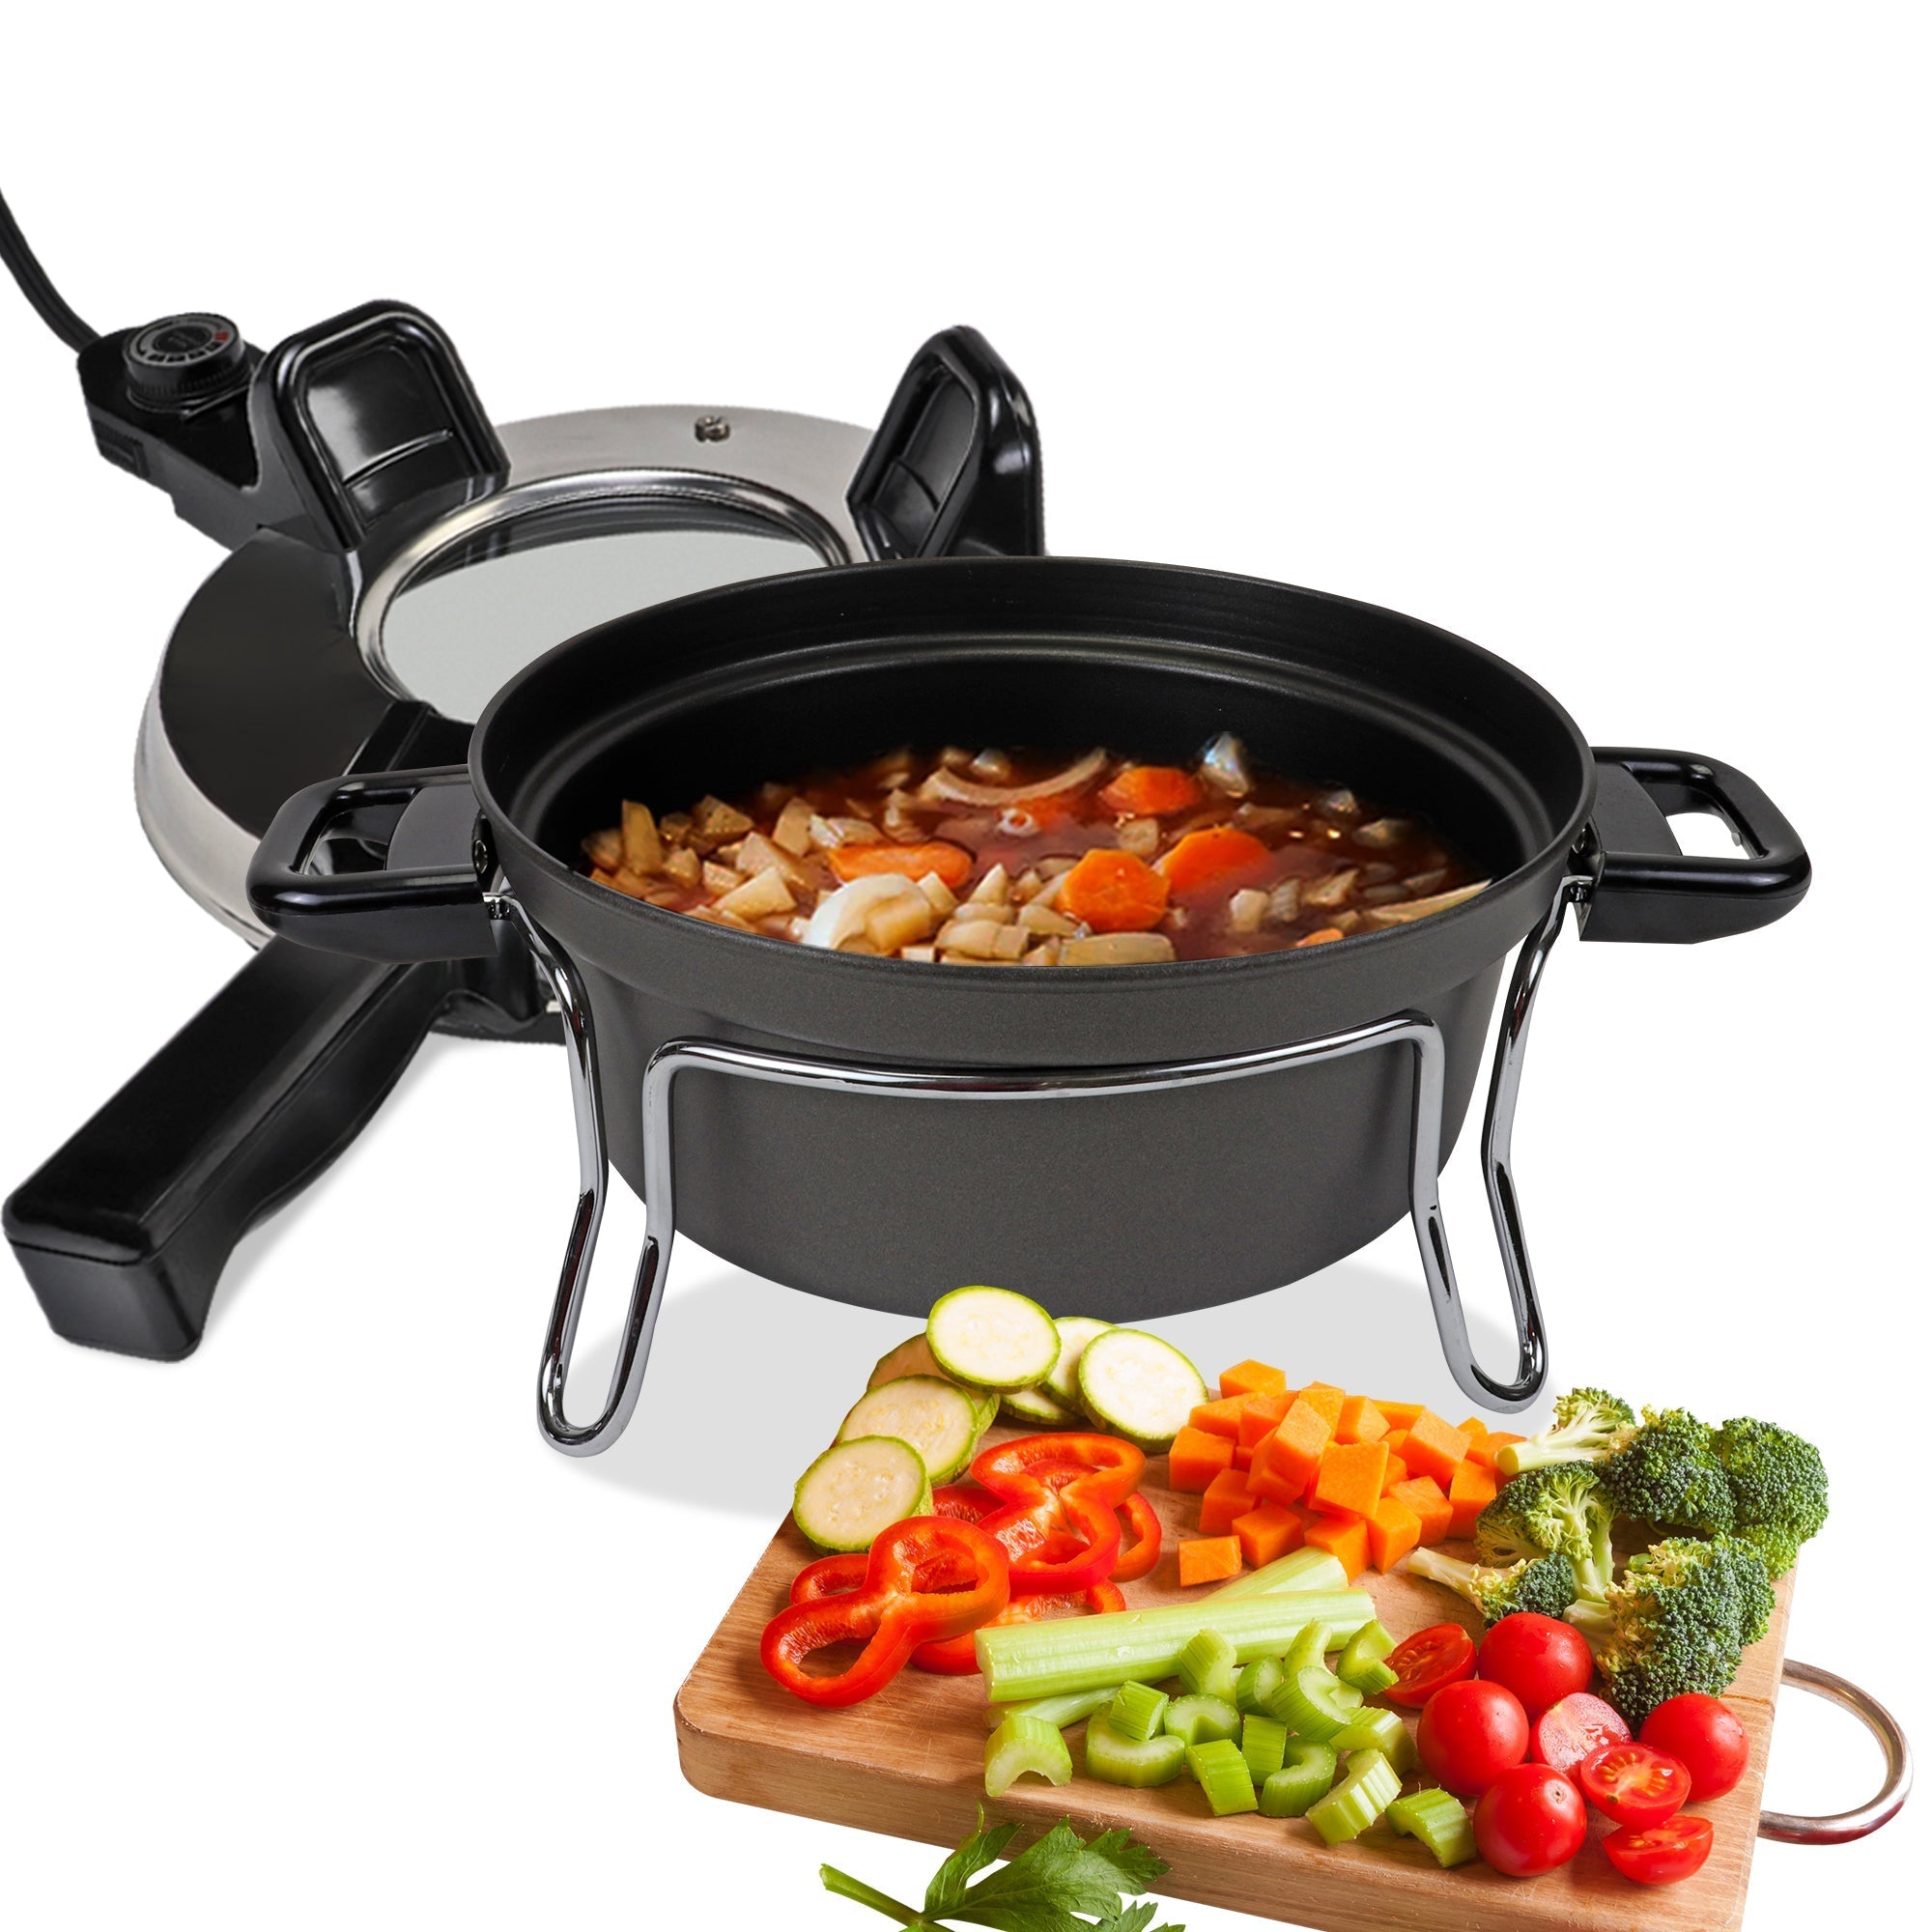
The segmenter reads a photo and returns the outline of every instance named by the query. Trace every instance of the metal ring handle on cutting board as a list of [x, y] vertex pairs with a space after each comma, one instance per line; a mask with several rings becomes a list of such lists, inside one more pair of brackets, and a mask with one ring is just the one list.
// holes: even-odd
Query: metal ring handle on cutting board
[[1853, 1841], [1876, 1832], [1897, 1814], [1909, 1794], [1914, 1775], [1908, 1741], [1890, 1713], [1866, 1691], [1843, 1678], [1819, 1667], [1787, 1659], [1782, 1663], [1782, 1684], [1807, 1690], [1854, 1714], [1878, 1741], [1888, 1761], [1885, 1780], [1878, 1794], [1862, 1806], [1822, 1817], [1769, 1811], [1760, 1813], [1758, 1836], [1796, 1844], [1835, 1844]]

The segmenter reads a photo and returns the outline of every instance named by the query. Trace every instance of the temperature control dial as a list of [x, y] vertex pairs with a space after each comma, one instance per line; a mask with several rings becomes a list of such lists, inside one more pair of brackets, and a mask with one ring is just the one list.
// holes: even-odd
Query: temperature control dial
[[246, 384], [250, 371], [249, 350], [238, 327], [229, 319], [210, 312], [165, 317], [134, 331], [125, 343], [124, 359], [129, 395], [139, 406], [154, 411], [185, 412], [220, 398]]

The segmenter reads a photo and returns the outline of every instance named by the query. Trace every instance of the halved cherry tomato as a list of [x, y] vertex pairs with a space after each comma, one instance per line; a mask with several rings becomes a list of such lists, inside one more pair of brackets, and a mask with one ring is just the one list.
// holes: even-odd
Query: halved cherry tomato
[[1488, 1789], [1503, 1773], [1521, 1763], [1527, 1751], [1529, 1729], [1526, 1715], [1514, 1693], [1498, 1684], [1467, 1679], [1443, 1687], [1425, 1705], [1415, 1738], [1422, 1764], [1444, 1785], [1460, 1795], [1475, 1795]]
[[1734, 1713], [1719, 1697], [1694, 1692], [1683, 1693], [1657, 1706], [1639, 1731], [1641, 1741], [1682, 1761], [1690, 1774], [1693, 1802], [1725, 1795], [1736, 1786], [1748, 1763], [1749, 1746], [1747, 1734]]
[[1577, 1764], [1571, 1775], [1587, 1801], [1618, 1825], [1643, 1828], [1662, 1823], [1675, 1815], [1691, 1797], [1691, 1774], [1679, 1760], [1639, 1742], [1614, 1742], [1599, 1747]]
[[1552, 1870], [1574, 1858], [1588, 1836], [1587, 1816], [1582, 1800], [1569, 1779], [1546, 1766], [1522, 1763], [1503, 1773], [1482, 1795], [1472, 1818], [1478, 1851], [1492, 1867], [1511, 1877], [1531, 1877]]
[[1539, 1715], [1569, 1693], [1586, 1690], [1595, 1674], [1592, 1654], [1582, 1635], [1569, 1623], [1534, 1612], [1517, 1612], [1504, 1617], [1489, 1629], [1478, 1649], [1477, 1675], [1501, 1684], [1516, 1693], [1531, 1716]]
[[1529, 1747], [1534, 1758], [1568, 1776], [1584, 1757], [1605, 1744], [1629, 1741], [1631, 1733], [1623, 1718], [1605, 1701], [1587, 1692], [1571, 1692], [1534, 1720]]
[[1713, 1844], [1713, 1828], [1708, 1818], [1679, 1814], [1661, 1825], [1646, 1828], [1625, 1827], [1606, 1834], [1602, 1841], [1605, 1852], [1619, 1873], [1638, 1884], [1655, 1885], [1676, 1883], [1696, 1873], [1707, 1860]]
[[1383, 1693], [1387, 1701], [1418, 1709], [1444, 1686], [1471, 1677], [1475, 1668], [1475, 1646], [1467, 1632], [1459, 1624], [1445, 1623], [1424, 1629], [1401, 1642], [1386, 1660], [1386, 1666], [1396, 1671], [1398, 1681]]

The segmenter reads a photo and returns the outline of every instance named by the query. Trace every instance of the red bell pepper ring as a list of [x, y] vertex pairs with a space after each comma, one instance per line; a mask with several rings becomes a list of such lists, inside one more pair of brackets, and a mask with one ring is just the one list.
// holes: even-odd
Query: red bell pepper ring
[[932, 1515], [978, 1522], [1002, 1507], [1001, 1499], [973, 1481], [943, 1485], [934, 1490]]
[[[1059, 1595], [1038, 1594], [1012, 1599], [981, 1628], [1041, 1620], [1056, 1616], [1121, 1611], [1126, 1609], [1125, 1598], [1115, 1582], [1105, 1581], [1081, 1592]], [[938, 1674], [970, 1674], [980, 1669], [972, 1633], [923, 1644], [914, 1652], [911, 1662], [916, 1668]]]
[[1110, 1574], [1115, 1582], [1138, 1579], [1150, 1574], [1156, 1565], [1161, 1550], [1162, 1531], [1159, 1518], [1143, 1494], [1135, 1492], [1117, 1508], [1122, 1526], [1122, 1538], [1119, 1555]]
[[1135, 1491], [1146, 1463], [1142, 1451], [1123, 1440], [1096, 1433], [1069, 1433], [1021, 1437], [982, 1451], [970, 1467], [973, 1480], [999, 1497], [1006, 1506], [981, 1520], [980, 1528], [1000, 1541], [1009, 1553], [1012, 1596], [1077, 1594], [1108, 1579], [1119, 1554], [1122, 1531], [1116, 1511]]
[[[792, 1603], [767, 1625], [760, 1643], [760, 1662], [779, 1685], [822, 1709], [847, 1707], [872, 1695], [897, 1675], [920, 1644], [970, 1633], [998, 1613], [1009, 1601], [1008, 1564], [1004, 1548], [974, 1523], [938, 1517], [907, 1519], [881, 1532], [870, 1548], [859, 1587], [847, 1594], [811, 1597]], [[836, 1674], [814, 1675], [804, 1667], [809, 1657], [830, 1645], [859, 1641], [864, 1649], [848, 1668]]]

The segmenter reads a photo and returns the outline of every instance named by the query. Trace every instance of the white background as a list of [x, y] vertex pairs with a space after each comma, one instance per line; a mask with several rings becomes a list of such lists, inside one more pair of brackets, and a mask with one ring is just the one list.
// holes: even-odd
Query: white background
[[[1792, 1654], [1853, 1673], [1932, 1736], [1924, 1676], [1925, 863], [1926, 41], [1916, 9], [1617, 8], [1121, 9], [433, 9], [386, 3], [223, 13], [176, 29], [148, 9], [46, 10], [1, 29], [0, 182], [51, 272], [97, 327], [217, 305], [261, 342], [379, 294], [414, 300], [449, 327], [498, 419], [642, 400], [774, 406], [869, 423], [927, 332], [971, 320], [1022, 373], [1043, 424], [1051, 546], [1281, 576], [1416, 611], [1507, 655], [1557, 693], [1594, 740], [1706, 751], [1758, 777], [1807, 835], [1818, 881], [1798, 914], [1764, 933], [1701, 949], [1564, 948], [1551, 969], [1520, 1122], [1520, 1171], [1562, 1379], [1789, 1422], [1824, 1445], [1836, 1508], [1799, 1582]], [[676, 1772], [671, 1693], [897, 1319], [810, 1301], [683, 1250], [639, 1419], [614, 1454], [571, 1463], [541, 1446], [530, 1417], [536, 1350], [575, 1176], [562, 1062], [555, 1052], [436, 1041], [342, 1164], [237, 1258], [199, 1355], [167, 1367], [82, 1352], [53, 1339], [17, 1278], [0, 1295], [0, 1921], [27, 1928], [866, 1924], [815, 1888], [821, 1859], [914, 1893], [933, 1862], [922, 1847], [699, 1798]], [[0, 287], [4, 1008], [0, 1182], [23, 1177], [238, 966], [242, 948], [170, 883], [139, 836], [128, 778], [137, 718], [169, 622], [218, 554], [92, 451], [68, 356]], [[1209, 1367], [1251, 1351], [1314, 1377], [1453, 1404], [1403, 1234], [1312, 1282], [1163, 1327]], [[1907, 1822], [1851, 1849], [1759, 1848], [1747, 1918], [1759, 1930], [1900, 1917], [1923, 1886]], [[1779, 1717], [1771, 1802], [1825, 1810], [1865, 1796], [1878, 1760], [1847, 1720], [1795, 1696]], [[1498, 1306], [1479, 1198], [1460, 1163], [1450, 1206], [1475, 1299]], [[1254, 1922], [1184, 1906], [1191, 1932]]]

